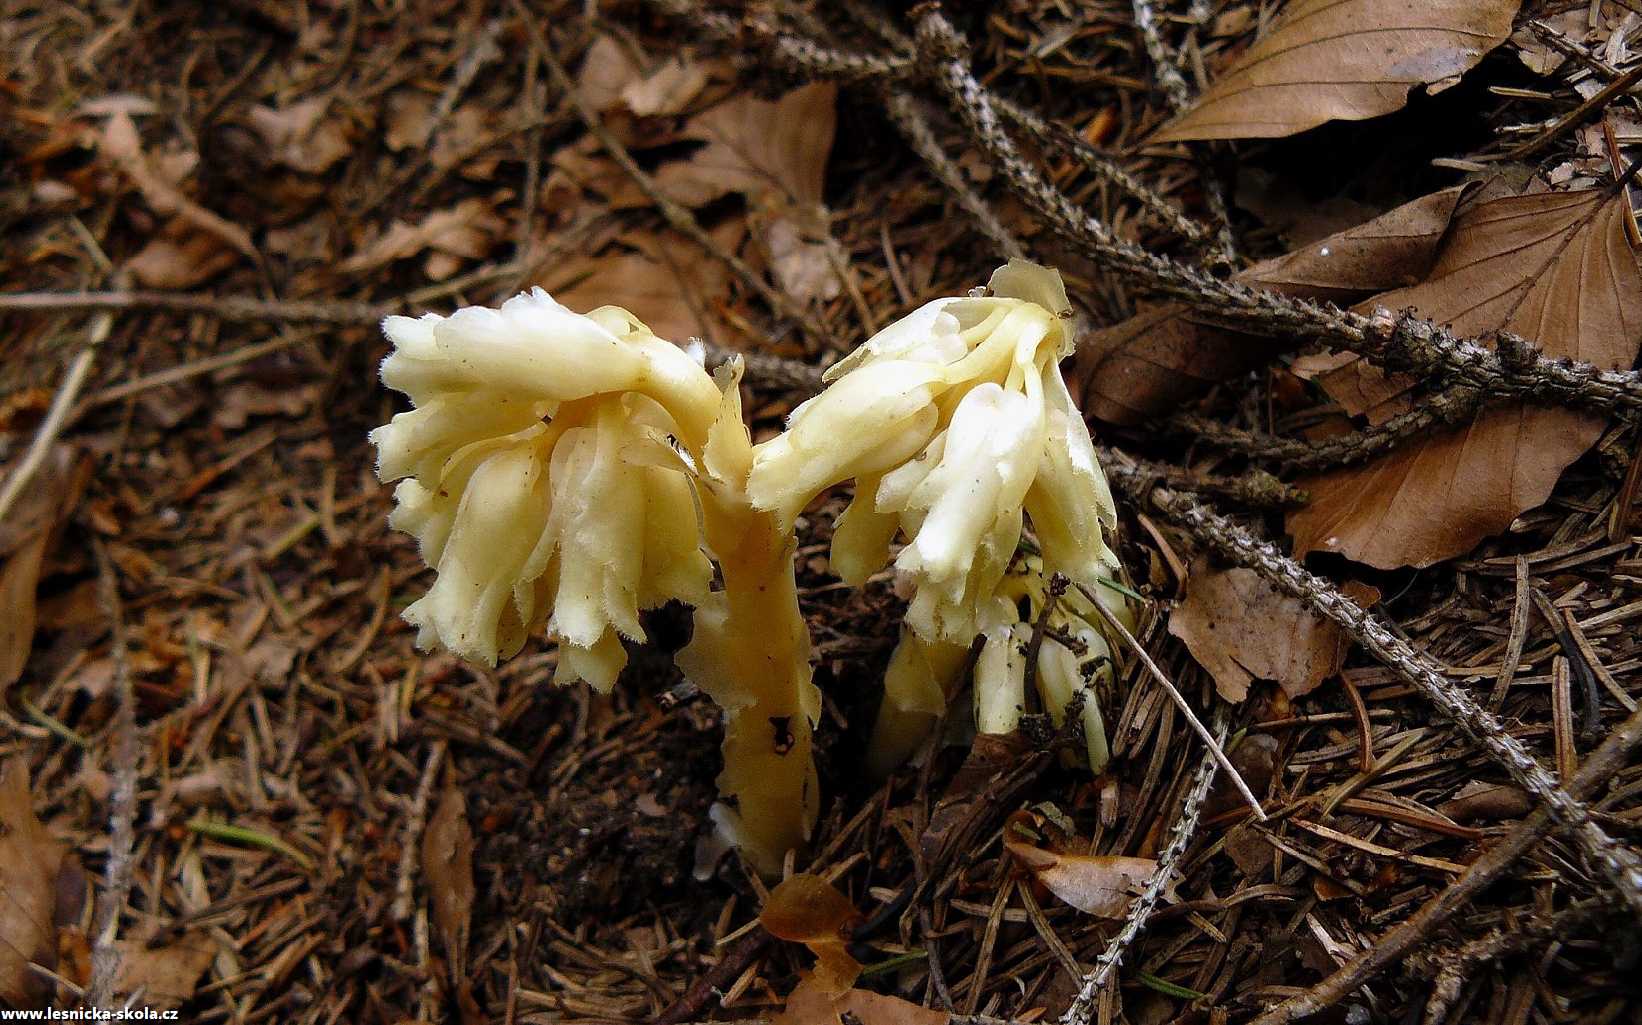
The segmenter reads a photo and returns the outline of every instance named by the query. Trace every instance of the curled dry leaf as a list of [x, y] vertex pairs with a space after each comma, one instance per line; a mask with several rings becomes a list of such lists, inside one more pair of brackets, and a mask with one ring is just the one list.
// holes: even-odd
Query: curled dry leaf
[[[1310, 693], [1340, 670], [1352, 642], [1337, 625], [1308, 611], [1299, 600], [1279, 593], [1256, 573], [1242, 568], [1218, 569], [1202, 555], [1191, 566], [1186, 598], [1170, 615], [1168, 631], [1186, 644], [1195, 659], [1210, 672], [1220, 696], [1231, 703], [1245, 700], [1252, 679], [1275, 680], [1291, 699]], [[1366, 609], [1379, 599], [1377, 589], [1352, 581], [1342, 589]]]
[[150, 207], [161, 216], [178, 217], [200, 230], [212, 235], [255, 262], [260, 259], [250, 235], [244, 228], [229, 221], [185, 196], [178, 184], [175, 175], [150, 158], [144, 151], [135, 125], [128, 114], [122, 111], [110, 118], [101, 136], [99, 151], [139, 190]]
[[[1080, 391], [1081, 408], [1090, 416], [1128, 426], [1172, 411], [1210, 386], [1263, 365], [1290, 347], [1287, 342], [1236, 333], [1192, 322], [1182, 307], [1170, 304], [1147, 311], [1117, 325], [1089, 333], [1080, 339], [1071, 381]], [[1245, 270], [1236, 277], [1239, 282], [1299, 298], [1347, 304], [1422, 280], [1434, 263], [1456, 208], [1470, 187], [1458, 186], [1414, 200], [1371, 220]]]
[[1218, 76], [1194, 105], [1152, 138], [1158, 142], [1288, 136], [1331, 120], [1360, 120], [1400, 110], [1414, 86], [1431, 85], [1443, 89], [1508, 38], [1521, 0], [1297, 0], [1287, 6], [1271, 30]]
[[12, 757], [0, 769], [0, 1004], [12, 1007], [30, 1007], [48, 992], [40, 976], [29, 968], [30, 962], [50, 969], [57, 963], [57, 931], [54, 919], [58, 898], [57, 882], [67, 846], [50, 834], [34, 813], [27, 767], [22, 757]]
[[804, 978], [788, 997], [784, 1011], [773, 1019], [771, 1025], [838, 1025], [845, 1021], [855, 1021], [867, 1025], [946, 1025], [952, 1019], [949, 1013], [923, 1007], [900, 998], [853, 988], [840, 994], [829, 993], [812, 975]]
[[772, 889], [760, 917], [760, 924], [778, 939], [803, 943], [818, 959], [808, 980], [828, 995], [837, 995], [849, 990], [859, 976], [862, 966], [846, 950], [844, 928], [859, 915], [855, 907], [843, 893], [820, 876], [799, 872]]
[[1031, 813], [1017, 812], [1005, 825], [1004, 846], [1018, 863], [1030, 871], [1035, 879], [1063, 902], [1088, 914], [1103, 918], [1122, 918], [1136, 895], [1157, 870], [1157, 862], [1153, 859], [1105, 855], [1082, 854], [1048, 849], [1040, 844], [1044, 840], [1035, 828], [1043, 823]]
[[[1642, 345], [1642, 272], [1627, 235], [1628, 206], [1622, 195], [1606, 189], [1513, 196], [1474, 202], [1458, 214], [1438, 260], [1423, 283], [1383, 294], [1363, 305], [1410, 308], [1467, 336], [1507, 330], [1537, 342], [1545, 356], [1573, 358], [1613, 369], [1632, 366]], [[1467, 552], [1479, 541], [1506, 528], [1518, 514], [1544, 503], [1563, 471], [1600, 437], [1604, 418], [1576, 411], [1513, 402], [1486, 408], [1468, 422], [1372, 461], [1299, 481], [1313, 501], [1287, 518], [1297, 555], [1324, 549], [1376, 567], [1425, 566]], [[1324, 378], [1324, 386], [1343, 401], [1363, 401], [1362, 383], [1336, 374]], [[1394, 379], [1375, 410], [1388, 409], [1384, 398], [1413, 386], [1407, 379]]]
[[475, 839], [466, 817], [465, 796], [448, 778], [439, 804], [429, 820], [422, 840], [421, 867], [428, 886], [434, 919], [440, 931], [453, 980], [464, 978], [464, 967], [475, 889], [472, 864]]

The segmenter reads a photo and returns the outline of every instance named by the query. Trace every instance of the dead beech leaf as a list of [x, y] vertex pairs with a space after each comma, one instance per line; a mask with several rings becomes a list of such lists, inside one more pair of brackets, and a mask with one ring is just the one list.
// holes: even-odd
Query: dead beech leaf
[[1153, 142], [1284, 137], [1333, 120], [1361, 120], [1395, 111], [1406, 104], [1409, 92], [1418, 85], [1445, 87], [1508, 38], [1521, 0], [1297, 0], [1286, 7], [1269, 32], [1222, 72], [1189, 110], [1154, 135]]
[[812, 976], [805, 976], [787, 999], [785, 1009], [772, 1020], [771, 1025], [840, 1025], [847, 1015], [864, 1025], [947, 1025], [951, 1019], [950, 1013], [923, 1007], [900, 998], [860, 989], [851, 989], [841, 994], [832, 994]]
[[1031, 743], [1017, 731], [1006, 734], [978, 734], [956, 773], [930, 815], [929, 824], [919, 838], [920, 852], [926, 861], [938, 863], [962, 837], [961, 829], [974, 820], [976, 806], [996, 796], [998, 786], [1013, 768], [1031, 754]]
[[829, 245], [824, 224], [805, 229], [804, 221], [821, 219], [802, 217], [797, 209], [789, 207], [759, 226], [761, 235], [770, 253], [771, 267], [778, 283], [785, 292], [803, 304], [815, 299], [830, 300], [840, 295], [842, 286], [828, 252]]
[[[1299, 600], [1279, 593], [1251, 569], [1218, 569], [1205, 557], [1199, 557], [1191, 567], [1185, 600], [1169, 615], [1168, 631], [1185, 643], [1195, 659], [1211, 673], [1220, 697], [1234, 703], [1245, 699], [1252, 679], [1274, 680], [1291, 699], [1303, 696], [1339, 672], [1352, 642], [1338, 626], [1307, 611]], [[1343, 590], [1365, 608], [1379, 599], [1377, 589], [1350, 581]]]
[[465, 977], [464, 968], [475, 888], [473, 873], [474, 836], [467, 820], [465, 796], [448, 778], [439, 804], [429, 820], [422, 840], [421, 865], [428, 886], [434, 919], [440, 931], [453, 980]]
[[760, 915], [760, 924], [778, 939], [805, 944], [817, 960], [810, 979], [828, 994], [840, 994], [851, 988], [860, 974], [862, 966], [846, 951], [844, 928], [860, 914], [846, 896], [824, 878], [808, 873], [797, 873], [770, 890], [768, 899]]
[[263, 137], [276, 161], [297, 171], [316, 175], [324, 173], [352, 151], [346, 129], [340, 119], [325, 117], [330, 105], [330, 97], [313, 97], [280, 109], [267, 106], [253, 107], [249, 114], [251, 125]]
[[398, 220], [377, 239], [341, 263], [339, 268], [348, 274], [376, 268], [432, 249], [425, 271], [432, 280], [439, 280], [452, 274], [459, 268], [461, 260], [481, 259], [488, 255], [494, 240], [506, 230], [506, 224], [495, 215], [488, 200], [482, 197], [471, 197], [446, 210], [434, 212], [417, 225]]
[[634, 114], [641, 116], [661, 116], [679, 114], [698, 96], [709, 81], [709, 70], [703, 65], [689, 61], [675, 55], [643, 78], [627, 83], [620, 91], [620, 97]]
[[179, 217], [203, 231], [210, 233], [255, 262], [261, 261], [249, 232], [185, 196], [172, 175], [167, 174], [143, 151], [137, 130], [129, 115], [122, 111], [111, 117], [103, 131], [99, 145], [100, 152], [120, 170], [142, 194], [146, 202], [159, 215]]
[[682, 137], [706, 141], [706, 145], [686, 159], [664, 165], [657, 172], [657, 183], [668, 196], [688, 206], [701, 206], [731, 192], [741, 192], [754, 199], [773, 195], [799, 205], [820, 204], [826, 162], [833, 143], [836, 125], [836, 85], [820, 82], [794, 90], [772, 102], [745, 95], [734, 97], [689, 120]]
[[[722, 340], [726, 334], [713, 304], [722, 302], [730, 274], [721, 262], [709, 258], [677, 235], [630, 232], [618, 240], [634, 251], [590, 257], [573, 257], [556, 264], [535, 281], [570, 309], [584, 312], [607, 304], [620, 306], [635, 314], [660, 337], [676, 341], [694, 337]], [[731, 252], [741, 244], [743, 226], [732, 219], [710, 233], [717, 243]]]
[[183, 290], [193, 288], [213, 278], [238, 262], [240, 256], [217, 236], [200, 231], [184, 218], [172, 218], [137, 254], [125, 262], [125, 268], [144, 287], [163, 290]]
[[626, 46], [611, 35], [601, 33], [590, 46], [577, 77], [576, 88], [582, 100], [595, 110], [602, 112], [616, 106], [620, 102], [625, 89], [642, 78], [642, 67]]
[[177, 1008], [194, 996], [200, 979], [216, 955], [214, 944], [206, 933], [194, 932], [164, 946], [150, 947], [143, 940], [123, 939], [114, 944], [120, 961], [114, 984], [114, 992], [121, 995], [139, 994], [138, 1005], [161, 1011]]
[[[1182, 307], [1171, 304], [1151, 309], [1116, 325], [1082, 336], [1071, 377], [1086, 415], [1128, 426], [1171, 411], [1215, 384], [1264, 365], [1290, 346], [1286, 342], [1236, 333], [1192, 322]], [[1414, 200], [1366, 222], [1247, 269], [1236, 277], [1239, 282], [1299, 298], [1347, 303], [1422, 280], [1435, 261], [1455, 210], [1469, 187], [1457, 186]]]
[[76, 457], [68, 444], [57, 444], [0, 526], [0, 609], [6, 610], [0, 616], [0, 695], [20, 677], [31, 653], [36, 624], [36, 592], [45, 559], [55, 542], [63, 518], [74, 506], [90, 472], [90, 462]]
[[1031, 813], [1016, 812], [1005, 825], [1004, 843], [1011, 856], [1061, 901], [1088, 914], [1104, 918], [1122, 918], [1134, 898], [1157, 870], [1155, 859], [1105, 855], [1082, 854], [1064, 850], [1051, 850], [1039, 845], [1042, 840], [1031, 827], [1036, 818]]
[[[1513, 196], [1474, 203], [1459, 213], [1436, 265], [1423, 283], [1377, 296], [1371, 304], [1396, 309], [1411, 308], [1465, 336], [1510, 331], [1537, 342], [1547, 357], [1569, 357], [1614, 370], [1632, 366], [1642, 345], [1642, 271], [1626, 234], [1629, 211], [1623, 197], [1603, 190]], [[1316, 550], [1333, 551], [1375, 567], [1427, 566], [1470, 550], [1477, 542], [1506, 528], [1518, 514], [1544, 503], [1564, 469], [1587, 450], [1601, 434], [1604, 418], [1577, 411], [1509, 403], [1484, 409], [1469, 422], [1374, 460], [1297, 482], [1313, 496], [1310, 504], [1287, 517], [1297, 556]]]
[[0, 769], [0, 1004], [17, 1008], [30, 1007], [49, 992], [41, 977], [27, 967], [31, 962], [51, 969], [57, 962], [57, 931], [54, 919], [58, 897], [57, 882], [67, 846], [50, 834], [34, 813], [27, 767], [22, 757], [12, 757]]

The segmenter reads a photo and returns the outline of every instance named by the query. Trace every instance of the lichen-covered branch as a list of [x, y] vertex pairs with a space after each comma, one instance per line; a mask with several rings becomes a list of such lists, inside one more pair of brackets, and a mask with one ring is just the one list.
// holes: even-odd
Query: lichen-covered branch
[[1179, 414], [1169, 420], [1170, 426], [1209, 446], [1279, 466], [1284, 471], [1312, 471], [1356, 464], [1370, 460], [1427, 435], [1432, 430], [1461, 422], [1483, 407], [1483, 394], [1469, 388], [1451, 388], [1422, 399], [1416, 406], [1370, 428], [1316, 441], [1280, 437], [1230, 426], [1196, 414]]
[[1426, 697], [1466, 738], [1491, 757], [1565, 829], [1636, 914], [1642, 915], [1642, 858], [1612, 838], [1593, 818], [1587, 806], [1569, 794], [1520, 742], [1507, 733], [1499, 721], [1386, 624], [1330, 584], [1249, 531], [1185, 495], [1159, 485], [1132, 466], [1114, 462], [1106, 467], [1111, 480], [1136, 502], [1152, 506], [1222, 558], [1254, 570], [1278, 590], [1300, 600], [1314, 612], [1337, 624], [1358, 644]]

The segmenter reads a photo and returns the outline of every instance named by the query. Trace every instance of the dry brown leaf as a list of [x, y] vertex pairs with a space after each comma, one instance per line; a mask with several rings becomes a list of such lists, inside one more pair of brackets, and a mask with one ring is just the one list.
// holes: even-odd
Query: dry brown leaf
[[[1122, 918], [1134, 898], [1157, 870], [1155, 859], [1077, 853], [1072, 850], [1051, 850], [1039, 845], [1043, 842], [1032, 827], [1043, 823], [1030, 813], [1016, 812], [1005, 825], [1004, 846], [1018, 863], [1029, 870], [1035, 879], [1063, 902], [1088, 914], [1104, 918]], [[1077, 844], [1064, 844], [1069, 849]]]
[[421, 865], [428, 887], [435, 922], [440, 931], [453, 979], [463, 977], [475, 888], [473, 873], [474, 836], [466, 817], [466, 804], [463, 792], [448, 779], [439, 803], [429, 820], [422, 840]]
[[425, 269], [430, 279], [439, 280], [454, 273], [463, 259], [481, 259], [488, 255], [494, 240], [506, 230], [506, 225], [492, 210], [490, 202], [482, 197], [471, 197], [446, 210], [433, 212], [418, 224], [397, 221], [380, 237], [340, 264], [340, 270], [350, 273], [373, 269], [400, 259], [416, 256], [426, 250], [433, 250]]
[[[1190, 569], [1186, 598], [1169, 616], [1168, 631], [1185, 643], [1195, 659], [1210, 672], [1220, 696], [1231, 703], [1245, 700], [1252, 679], [1275, 680], [1292, 700], [1309, 693], [1340, 670], [1352, 642], [1337, 625], [1308, 612], [1299, 600], [1279, 593], [1251, 569], [1218, 569], [1205, 557], [1197, 558]], [[1367, 608], [1377, 601], [1380, 593], [1372, 587], [1352, 582], [1343, 587], [1348, 596]]]
[[803, 221], [819, 219], [802, 217], [796, 209], [790, 207], [760, 225], [760, 234], [769, 250], [772, 270], [778, 283], [786, 293], [801, 302], [835, 299], [840, 293], [842, 286], [828, 253], [829, 243], [825, 239], [825, 224], [806, 230]]
[[264, 106], [253, 107], [249, 114], [251, 124], [268, 145], [275, 160], [295, 170], [316, 175], [324, 173], [350, 153], [352, 148], [344, 125], [339, 118], [325, 118], [330, 104], [329, 97], [314, 97], [281, 109]]
[[31, 962], [51, 969], [56, 963], [57, 930], [54, 919], [58, 897], [57, 882], [67, 846], [49, 833], [34, 812], [26, 762], [20, 757], [11, 757], [0, 768], [0, 1004], [16, 1008], [30, 1007], [48, 991], [40, 976], [27, 967]]
[[596, 111], [604, 111], [614, 107], [622, 101], [623, 90], [642, 78], [642, 67], [627, 47], [610, 34], [600, 34], [588, 49], [577, 77], [576, 87], [581, 99]]
[[853, 987], [863, 967], [846, 950], [844, 928], [860, 914], [844, 894], [820, 876], [798, 872], [772, 889], [760, 915], [761, 925], [776, 938], [805, 944], [817, 960], [810, 979], [827, 994], [841, 994]]
[[105, 127], [99, 145], [100, 152], [116, 166], [139, 190], [148, 204], [159, 215], [180, 217], [201, 230], [210, 233], [253, 261], [260, 261], [259, 256], [248, 231], [186, 197], [178, 185], [173, 168], [168, 173], [162, 162], [159, 167], [143, 150], [135, 125], [127, 113], [121, 112], [111, 118]]
[[[1174, 410], [1215, 383], [1264, 365], [1288, 347], [1288, 343], [1201, 326], [1187, 319], [1181, 306], [1168, 305], [1149, 310], [1117, 325], [1089, 333], [1080, 340], [1072, 376], [1086, 414], [1117, 424], [1135, 424]], [[1348, 303], [1423, 279], [1435, 261], [1455, 209], [1469, 188], [1462, 185], [1414, 200], [1369, 221], [1239, 273], [1237, 281], [1299, 298]]]
[[864, 1025], [947, 1025], [951, 1018], [949, 1013], [923, 1007], [899, 998], [859, 989], [852, 989], [837, 995], [830, 993], [811, 976], [805, 976], [789, 996], [784, 1010], [773, 1019], [771, 1025], [838, 1025], [849, 1015]]
[[620, 97], [634, 114], [641, 116], [664, 116], [680, 113], [698, 96], [709, 81], [709, 70], [703, 65], [689, 61], [674, 55], [646, 77], [627, 83], [620, 91]]
[[240, 256], [218, 237], [198, 230], [186, 218], [172, 218], [137, 254], [125, 262], [125, 269], [144, 287], [165, 290], [183, 290], [193, 288], [213, 278], [238, 262]]
[[1222, 72], [1191, 108], [1152, 137], [1154, 142], [1283, 137], [1334, 120], [1361, 120], [1401, 109], [1414, 86], [1433, 85], [1444, 89], [1510, 35], [1519, 0], [1297, 0], [1287, 6], [1269, 32]]
[[727, 100], [689, 121], [682, 136], [708, 143], [688, 158], [665, 165], [657, 171], [657, 182], [666, 194], [687, 206], [699, 206], [736, 191], [755, 199], [772, 195], [802, 206], [821, 203], [823, 179], [836, 128], [836, 86], [829, 82], [804, 86], [771, 102], [744, 95]]
[[424, 93], [413, 91], [397, 91], [387, 97], [383, 140], [389, 149], [397, 152], [426, 145], [432, 126], [433, 98]]
[[56, 445], [0, 526], [0, 607], [5, 613], [0, 615], [0, 695], [19, 678], [31, 653], [36, 623], [36, 592], [45, 558], [54, 544], [63, 518], [73, 507], [91, 469], [88, 460], [77, 459], [69, 445]]
[[124, 996], [139, 994], [137, 1005], [161, 1011], [177, 1008], [194, 996], [200, 979], [215, 957], [214, 945], [206, 933], [190, 933], [171, 944], [151, 948], [144, 941], [133, 939], [118, 940], [114, 946], [120, 960], [114, 984], [115, 993]]
[[[620, 241], [638, 251], [592, 257], [574, 257], [556, 264], [535, 282], [568, 307], [581, 313], [606, 304], [620, 306], [633, 313], [661, 337], [679, 342], [691, 337], [723, 340], [725, 332], [714, 310], [729, 284], [729, 273], [722, 263], [708, 257], [677, 235], [624, 234]], [[730, 220], [711, 233], [722, 247], [733, 251], [741, 241], [742, 225]]]
[[961, 826], [972, 819], [975, 806], [994, 796], [994, 788], [1003, 777], [1031, 751], [1031, 745], [1018, 731], [1007, 734], [978, 734], [956, 773], [930, 815], [928, 826], [919, 838], [920, 852], [926, 861], [939, 861]]
[[[1505, 197], [1472, 204], [1458, 215], [1442, 253], [1425, 283], [1380, 295], [1370, 302], [1396, 310], [1409, 307], [1465, 336], [1507, 330], [1538, 342], [1547, 357], [1569, 357], [1613, 369], [1632, 366], [1642, 343], [1642, 271], [1627, 236], [1628, 210], [1622, 197], [1600, 190]], [[1425, 566], [1467, 552], [1479, 541], [1506, 528], [1517, 515], [1544, 502], [1564, 469], [1596, 442], [1605, 420], [1582, 412], [1512, 403], [1488, 408], [1467, 423], [1373, 461], [1300, 481], [1313, 501], [1287, 518], [1297, 554], [1328, 550], [1376, 567]]]

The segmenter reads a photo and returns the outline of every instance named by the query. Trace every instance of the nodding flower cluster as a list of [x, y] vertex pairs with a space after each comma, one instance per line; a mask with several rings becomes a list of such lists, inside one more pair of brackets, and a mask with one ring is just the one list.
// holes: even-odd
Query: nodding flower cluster
[[[889, 563], [897, 534], [906, 539], [892, 563], [910, 603], [869, 755], [873, 768], [886, 772], [913, 750], [945, 710], [976, 637], [986, 637], [975, 670], [977, 726], [984, 731], [1012, 730], [1024, 708], [1025, 642], [1055, 572], [1091, 589], [1107, 586], [1119, 567], [1103, 532], [1116, 528], [1116, 513], [1089, 434], [1057, 366], [1070, 351], [1070, 307], [1057, 272], [1014, 260], [974, 295], [936, 300], [883, 330], [826, 372], [827, 389], [793, 411], [787, 432], [753, 447], [741, 418], [738, 363], [710, 375], [690, 356], [617, 306], [575, 314], [538, 289], [493, 309], [469, 307], [448, 316], [390, 317], [383, 327], [396, 348], [381, 368], [385, 384], [408, 395], [414, 407], [373, 432], [382, 480], [399, 480], [391, 524], [416, 536], [436, 581], [403, 615], [419, 629], [418, 642], [493, 666], [541, 628], [559, 644], [558, 678], [609, 690], [627, 661], [623, 641], [644, 641], [640, 612], [676, 600], [697, 609], [694, 635], [679, 664], [726, 712], [725, 769], [715, 821], [763, 872], [778, 872], [784, 852], [806, 840], [819, 806], [809, 736], [819, 712], [793, 574], [794, 520], [823, 490], [853, 479], [855, 497], [835, 526], [831, 564], [846, 582], [859, 586]], [[1105, 739], [1091, 685], [1111, 658], [1085, 600], [1062, 595], [1051, 613], [1056, 633], [1084, 649], [1043, 641], [1035, 677], [1042, 705], [1058, 718], [1079, 694], [1091, 765], [1104, 764]], [[1022, 555], [1029, 524], [1037, 555]]]

